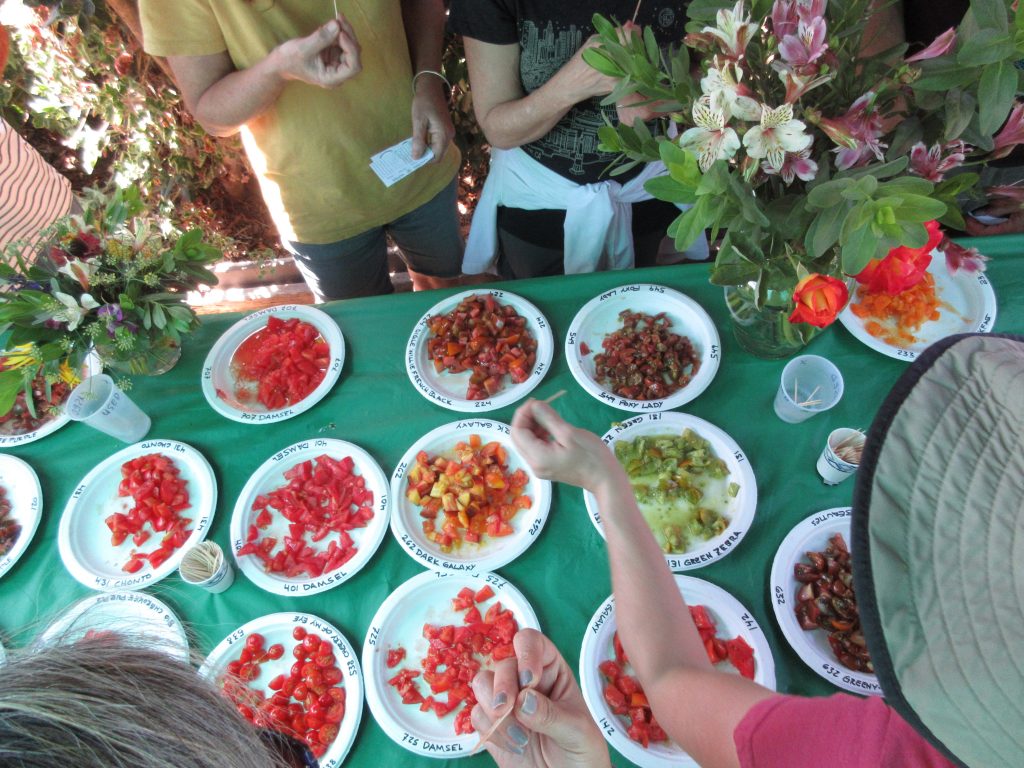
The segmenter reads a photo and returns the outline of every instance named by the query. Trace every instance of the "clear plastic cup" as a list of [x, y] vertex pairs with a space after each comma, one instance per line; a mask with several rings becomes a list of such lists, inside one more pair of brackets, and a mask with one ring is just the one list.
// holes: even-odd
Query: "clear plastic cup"
[[81, 421], [98, 430], [127, 443], [133, 443], [142, 439], [150, 429], [151, 420], [114, 382], [110, 376], [100, 373], [86, 378], [71, 393], [64, 406], [65, 413], [73, 420]]
[[792, 359], [783, 370], [780, 385], [774, 401], [774, 409], [777, 416], [784, 421], [790, 423], [799, 423], [836, 405], [842, 397], [844, 387], [843, 378], [837, 367], [827, 359], [814, 355], [805, 355]]
[[836, 447], [845, 441], [858, 457], [864, 443], [864, 434], [858, 430], [847, 428], [841, 428], [832, 431], [827, 440], [826, 445], [816, 463], [816, 468], [824, 483], [828, 485], [835, 485], [852, 476], [859, 467], [859, 460], [855, 461], [851, 460], [849, 455], [844, 451], [842, 457], [836, 453]]

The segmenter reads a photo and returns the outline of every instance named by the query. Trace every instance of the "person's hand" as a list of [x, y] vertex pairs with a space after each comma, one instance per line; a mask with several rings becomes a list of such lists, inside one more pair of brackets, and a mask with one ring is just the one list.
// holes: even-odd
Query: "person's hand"
[[559, 651], [547, 637], [534, 629], [523, 629], [513, 639], [516, 656], [496, 663], [493, 671], [480, 671], [471, 683], [478, 702], [472, 712], [472, 724], [482, 738], [490, 732], [494, 724], [511, 711], [484, 745], [500, 768], [524, 766], [599, 768], [610, 765], [608, 751], [601, 733], [589, 713], [576, 680]]
[[[985, 236], [1007, 234], [1015, 234], [1024, 232], [1024, 211], [1018, 210], [1009, 213], [999, 212], [995, 215], [1003, 214], [1007, 221], [993, 224], [985, 224], [970, 216], [965, 216], [966, 232], [972, 236]], [[990, 211], [982, 209], [979, 213], [990, 213]]]
[[586, 49], [597, 46], [599, 42], [599, 37], [595, 35], [590, 37], [584, 44], [562, 68], [559, 73], [569, 90], [575, 103], [597, 96], [603, 96], [609, 94], [618, 83], [618, 79], [604, 75], [592, 67], [583, 60], [583, 53]]
[[646, 122], [663, 113], [658, 110], [656, 103], [651, 103], [647, 97], [639, 93], [635, 93], [624, 97], [616, 106], [618, 120], [620, 124], [632, 126], [637, 119]]
[[412, 104], [412, 159], [419, 159], [429, 144], [434, 156], [432, 162], [436, 163], [441, 160], [455, 135], [455, 131], [448, 106], [448, 101], [444, 90], [445, 82], [434, 75], [426, 74], [418, 78]]
[[280, 45], [273, 51], [281, 77], [327, 88], [338, 86], [361, 71], [360, 49], [353, 28], [343, 15], [329, 21], [307, 37], [292, 39]]
[[575, 427], [562, 419], [555, 410], [545, 403], [531, 399], [517, 409], [513, 419], [511, 434], [513, 443], [534, 472], [542, 478], [555, 480], [593, 491], [599, 483], [622, 472], [621, 467], [611, 451], [595, 434]]

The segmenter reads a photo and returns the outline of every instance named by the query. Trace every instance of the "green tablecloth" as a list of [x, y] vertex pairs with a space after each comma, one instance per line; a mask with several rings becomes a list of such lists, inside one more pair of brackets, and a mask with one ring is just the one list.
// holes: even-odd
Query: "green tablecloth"
[[[787, 644], [773, 617], [766, 587], [771, 561], [781, 541], [793, 525], [816, 510], [850, 504], [853, 482], [827, 488], [813, 468], [828, 433], [839, 426], [868, 427], [879, 403], [906, 364], [868, 349], [837, 324], [811, 344], [808, 351], [830, 358], [845, 375], [845, 395], [836, 408], [799, 425], [784, 424], [772, 412], [772, 401], [785, 361], [762, 361], [737, 348], [720, 289], [709, 285], [707, 265], [686, 264], [672, 267], [523, 281], [503, 286], [535, 303], [554, 327], [555, 349], [552, 369], [533, 394], [541, 398], [567, 388], [556, 408], [569, 420], [601, 434], [624, 415], [585, 393], [570, 376], [563, 349], [565, 333], [576, 312], [588, 300], [613, 286], [635, 282], [654, 282], [680, 290], [702, 304], [719, 328], [723, 349], [722, 365], [709, 389], [682, 409], [720, 426], [744, 448], [757, 477], [759, 498], [755, 521], [742, 543], [724, 560], [690, 573], [723, 586], [753, 611], [767, 635], [775, 657], [778, 691], [823, 695], [836, 690], [803, 664]], [[438, 291], [340, 302], [326, 306], [346, 337], [347, 353], [341, 379], [324, 401], [298, 417], [274, 425], [242, 425], [215, 415], [200, 393], [200, 368], [211, 345], [238, 316], [207, 316], [174, 370], [161, 377], [136, 379], [131, 395], [152, 418], [151, 438], [179, 439], [196, 447], [213, 464], [220, 492], [211, 537], [228, 550], [231, 509], [249, 475], [276, 450], [309, 437], [338, 437], [369, 450], [388, 475], [411, 444], [431, 429], [460, 417], [428, 401], [413, 388], [405, 372], [403, 351], [416, 320], [443, 296]], [[42, 526], [22, 559], [0, 583], [0, 628], [6, 645], [25, 645], [54, 614], [90, 592], [70, 577], [59, 558], [56, 540], [60, 515], [75, 485], [91, 468], [124, 445], [81, 424], [73, 423], [39, 442], [5, 450], [30, 462], [40, 477], [44, 502]], [[580, 490], [556, 485], [548, 524], [532, 548], [500, 571], [530, 599], [542, 625], [575, 670], [590, 615], [611, 592], [605, 547], [586, 514]], [[391, 591], [421, 570], [389, 533], [370, 563], [352, 579], [322, 595], [278, 597], [258, 589], [240, 574], [229, 591], [215, 596], [181, 583], [176, 575], [150, 588], [191, 626], [195, 647], [204, 654], [241, 623], [278, 610], [316, 613], [339, 627], [358, 650], [374, 613]], [[1002, 237], [967, 242], [992, 257], [988, 272], [1000, 305], [995, 331], [1024, 333], [1024, 237]], [[348, 764], [402, 766], [426, 763], [389, 741], [366, 709]], [[506, 407], [488, 415], [509, 422], [515, 407]], [[459, 765], [492, 765], [482, 754]], [[615, 754], [617, 765], [629, 763]]]

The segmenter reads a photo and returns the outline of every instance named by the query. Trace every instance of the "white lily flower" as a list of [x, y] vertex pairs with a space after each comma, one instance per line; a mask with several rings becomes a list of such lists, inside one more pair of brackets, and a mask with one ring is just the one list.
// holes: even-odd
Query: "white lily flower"
[[726, 9], [720, 9], [717, 13], [715, 27], [705, 26], [701, 31], [715, 37], [719, 42], [725, 54], [731, 58], [737, 60], [742, 56], [749, 41], [758, 29], [758, 25], [750, 22], [749, 17], [745, 16], [743, 0], [739, 0], [732, 10]]
[[679, 138], [679, 146], [694, 150], [698, 157], [698, 163], [701, 171], [706, 172], [717, 160], [732, 158], [741, 145], [736, 131], [726, 125], [726, 118], [723, 111], [712, 107], [708, 97], [703, 97], [694, 103], [692, 113], [695, 126], [685, 131]]
[[100, 267], [92, 261], [85, 261], [77, 259], [68, 259], [58, 270], [59, 273], [65, 274], [79, 282], [83, 289], [88, 290], [92, 278]]
[[89, 310], [99, 308], [99, 304], [88, 292], [81, 295], [80, 301], [69, 295], [55, 290], [52, 295], [57, 300], [65, 306], [54, 314], [55, 319], [66, 322], [69, 330], [75, 330], [87, 314]]
[[727, 61], [723, 63], [716, 57], [712, 67], [710, 67], [705, 77], [701, 79], [702, 92], [709, 97], [711, 108], [722, 110], [727, 120], [733, 116], [746, 121], [759, 121], [761, 113], [761, 105], [745, 93], [747, 89], [741, 83], [743, 71], [737, 63]]
[[758, 159], [765, 159], [769, 166], [777, 171], [782, 168], [786, 152], [797, 153], [809, 148], [814, 138], [805, 132], [805, 124], [798, 120], [793, 119], [793, 109], [791, 104], [784, 104], [774, 109], [763, 107], [759, 125], [749, 129], [744, 136], [743, 143], [749, 156]]

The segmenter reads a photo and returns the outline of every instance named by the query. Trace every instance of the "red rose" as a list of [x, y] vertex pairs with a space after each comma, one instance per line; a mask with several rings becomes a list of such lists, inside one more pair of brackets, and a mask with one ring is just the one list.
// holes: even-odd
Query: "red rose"
[[788, 319], [792, 323], [804, 322], [822, 329], [832, 323], [846, 304], [849, 294], [846, 284], [841, 280], [815, 273], [811, 273], [797, 284], [793, 296], [796, 307]]
[[880, 260], [874, 258], [856, 277], [857, 281], [873, 293], [883, 292], [894, 296], [918, 284], [923, 278], [932, 258], [931, 252], [941, 241], [943, 236], [938, 221], [931, 221], [925, 224], [928, 234], [928, 240], [922, 248], [913, 248], [902, 246], [892, 249], [886, 257]]

